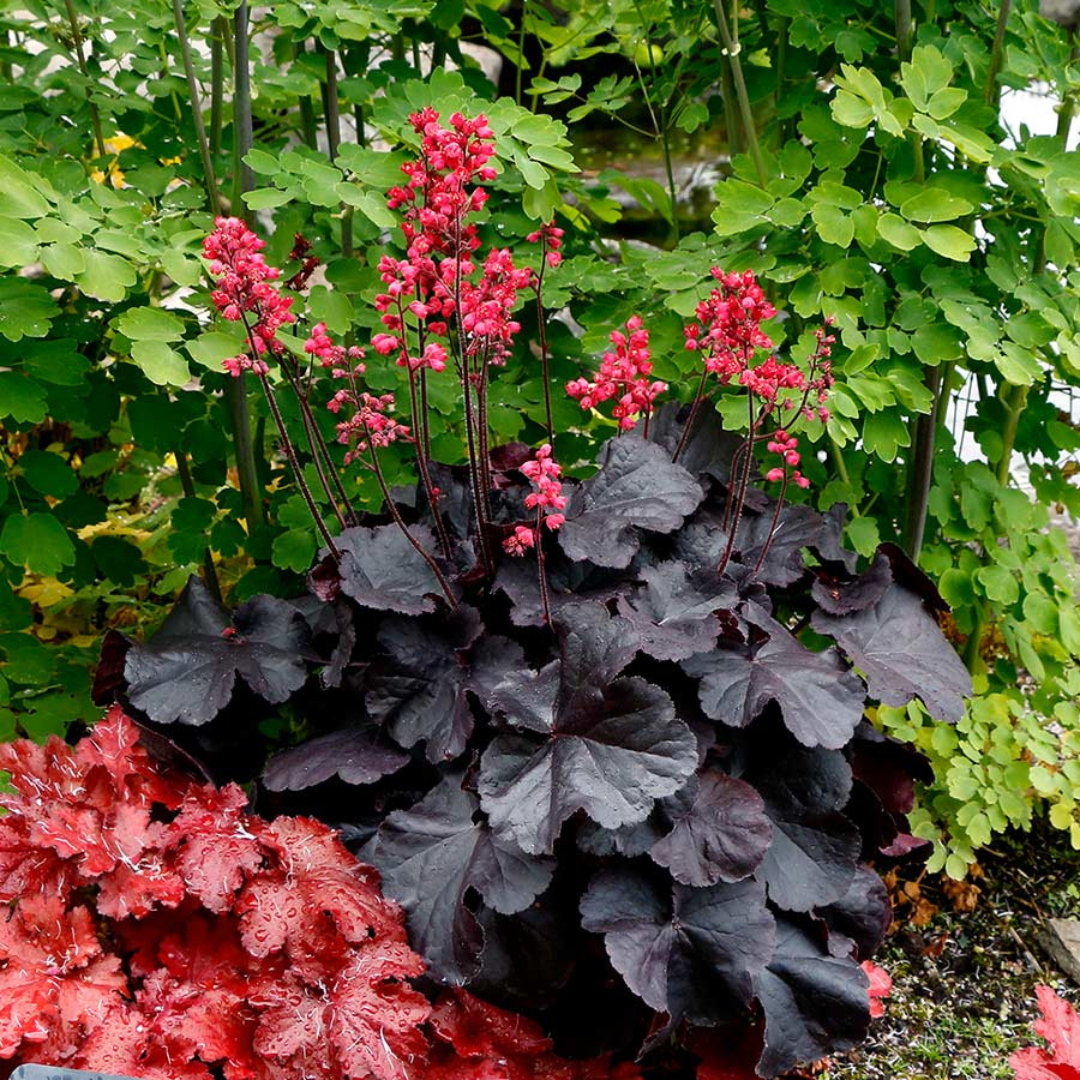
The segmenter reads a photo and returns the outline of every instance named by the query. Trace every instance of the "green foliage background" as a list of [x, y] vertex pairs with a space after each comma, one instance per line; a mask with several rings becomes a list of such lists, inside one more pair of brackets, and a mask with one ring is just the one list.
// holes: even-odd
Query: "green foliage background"
[[[878, 711], [877, 723], [931, 755], [939, 781], [922, 795], [916, 830], [937, 843], [933, 863], [960, 877], [980, 845], [1043, 808], [1080, 848], [1080, 641], [1076, 565], [1049, 510], [1079, 515], [1077, 418], [1060, 412], [1055, 395], [1080, 383], [1077, 155], [1065, 152], [1079, 77], [1071, 33], [1039, 17], [1034, 3], [763, 1], [744, 8], [697, 0], [356, 2], [272, 5], [252, 24], [245, 6], [136, 0], [125, 12], [106, 2], [11, 3], [1, 5], [7, 45], [0, 49], [0, 453], [0, 651], [0, 734], [43, 734], [95, 719], [88, 674], [106, 629], [150, 630], [190, 572], [207, 572], [233, 597], [295, 590], [317, 551], [315, 533], [281, 459], [259, 394], [220, 372], [237, 345], [229, 325], [209, 323], [199, 244], [220, 209], [254, 216], [273, 263], [286, 264], [296, 232], [311, 239], [325, 274], [296, 309], [361, 344], [377, 323], [369, 302], [391, 218], [381, 197], [408, 151], [404, 118], [423, 104], [490, 115], [502, 168], [483, 228], [485, 242], [512, 246], [524, 262], [538, 256], [521, 238], [553, 214], [567, 230], [565, 264], [545, 282], [546, 304], [573, 317], [550, 323], [554, 379], [563, 383], [603, 347], [611, 328], [638, 311], [651, 329], [657, 373], [688, 398], [695, 358], [682, 349], [681, 323], [706, 291], [709, 266], [756, 270], [781, 312], [773, 332], [800, 352], [825, 313], [839, 321], [833, 417], [812, 431], [811, 497], [821, 508], [846, 503], [850, 544], [865, 555], [885, 538], [900, 541], [938, 581], [980, 694], [957, 729], [940, 726], [918, 708]], [[543, 396], [534, 355], [525, 347], [499, 377], [492, 423], [498, 438], [540, 441]], [[711, 223], [703, 229], [677, 195], [674, 146], [721, 146]], [[578, 171], [574, 153], [620, 125], [663, 163], [661, 181], [615, 169]], [[1002, 90], [1036, 87], [1055, 99], [1060, 123], [1052, 137], [1003, 129], [998, 108]], [[601, 425], [555, 394], [560, 458], [583, 464]], [[437, 458], [460, 458], [451, 393], [435, 394]], [[484, 44], [504, 61], [498, 87], [471, 60], [467, 45]], [[966, 429], [979, 455], [962, 454], [949, 418], [974, 393]], [[379, 391], [396, 388], [399, 372], [372, 362], [369, 381]], [[536, 338], [536, 313], [524, 308], [522, 341]], [[349, 473], [358, 500], [371, 500], [373, 485]], [[659, 246], [627, 240], [644, 223]], [[742, 418], [723, 397], [718, 406], [733, 428]], [[1026, 465], [1035, 500], [1013, 479]]]

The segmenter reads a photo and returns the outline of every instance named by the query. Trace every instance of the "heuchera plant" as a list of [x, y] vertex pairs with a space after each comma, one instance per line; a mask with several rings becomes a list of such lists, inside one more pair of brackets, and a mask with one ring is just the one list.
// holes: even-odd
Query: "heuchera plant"
[[409, 983], [424, 971], [424, 961], [408, 946], [400, 907], [380, 895], [376, 871], [358, 863], [327, 826], [304, 818], [279, 817], [271, 823], [245, 811], [246, 798], [234, 784], [220, 789], [158, 766], [138, 743], [139, 731], [117, 707], [73, 748], [54, 737], [43, 747], [26, 740], [0, 745], [0, 765], [10, 773], [12, 791], [0, 798], [7, 815], [0, 822], [0, 899], [10, 907], [0, 926], [0, 1057], [162, 1080], [208, 1080], [217, 1073], [231, 1080], [304, 1080], [499, 1077], [509, 1080], [634, 1080], [636, 1069], [612, 1069], [608, 1060], [569, 1062], [556, 1057], [536, 1024], [497, 1009], [459, 989], [444, 991], [433, 1005]]
[[[866, 717], [868, 706], [921, 700], [938, 717], [959, 719], [969, 676], [938, 628], [941, 597], [896, 546], [883, 545], [865, 571], [839, 543], [843, 509], [825, 516], [785, 498], [807, 482], [799, 470], [798, 425], [828, 408], [831, 334], [822, 326], [806, 366], [780, 359], [762, 324], [776, 313], [752, 275], [716, 271], [684, 339], [702, 367], [690, 404], [658, 403], [668, 388], [652, 377], [648, 332], [637, 315], [615, 334], [597, 369], [565, 388], [584, 409], [610, 410], [620, 432], [600, 449], [595, 472], [582, 483], [568, 479], [553, 454], [553, 422], [541, 447], [490, 445], [486, 415], [498, 371], [521, 329], [513, 314], [559, 266], [560, 230], [539, 229], [540, 269], [521, 269], [505, 249], [481, 254], [476, 218], [496, 165], [486, 122], [454, 115], [446, 128], [431, 109], [411, 118], [421, 151], [389, 201], [403, 216], [404, 256], [383, 255], [374, 352], [402, 368], [409, 401], [402, 419], [394, 395], [365, 389], [365, 357], [313, 326], [302, 357], [277, 346], [274, 329], [293, 317], [249, 230], [224, 220], [206, 244], [218, 310], [245, 325], [248, 350], [226, 364], [263, 382], [299, 486], [317, 476], [335, 513], [308, 595], [289, 602], [261, 595], [228, 612], [194, 579], [157, 636], [146, 645], [112, 641], [98, 682], [201, 759], [221, 778], [251, 779], [283, 726], [302, 740], [266, 761], [258, 790], [271, 810], [312, 813], [332, 823], [381, 870], [384, 891], [404, 907], [410, 940], [435, 979], [534, 1015], [559, 1051], [578, 1058], [605, 1052], [671, 1069], [752, 1044], [758, 1075], [770, 1078], [860, 1040], [872, 1014], [865, 962], [879, 945], [890, 916], [884, 888], [867, 861], [911, 852], [904, 818], [926, 765], [915, 751], [879, 734]], [[381, 512], [359, 518], [348, 502], [311, 412], [322, 367], [350, 466], [371, 469], [385, 496]], [[433, 417], [426, 404], [433, 379], [457, 379], [467, 463], [432, 461]], [[414, 491], [390, 490], [379, 456], [394, 441], [414, 445], [419, 479]], [[300, 399], [311, 472], [305, 473], [274, 396], [290, 386]], [[712, 398], [717, 392], [745, 395], [746, 434], [722, 432]], [[769, 494], [755, 486], [762, 449]], [[549, 388], [544, 339], [537, 359]]]

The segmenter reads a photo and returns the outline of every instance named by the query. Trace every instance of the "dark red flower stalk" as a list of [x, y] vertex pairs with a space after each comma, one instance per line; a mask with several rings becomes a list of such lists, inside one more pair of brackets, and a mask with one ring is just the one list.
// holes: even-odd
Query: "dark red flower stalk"
[[310, 254], [312, 245], [301, 233], [295, 233], [293, 246], [287, 259], [291, 263], [300, 263], [300, 268], [286, 282], [286, 287], [294, 291], [303, 291], [307, 286], [309, 279], [321, 262], [319, 258]]
[[504, 550], [512, 556], [523, 556], [528, 549], [535, 547], [538, 554], [541, 599], [545, 623], [550, 624], [542, 530], [557, 531], [566, 520], [563, 514], [568, 498], [562, 494], [561, 467], [553, 460], [551, 444], [545, 444], [537, 450], [534, 459], [523, 464], [520, 471], [531, 481], [533, 489], [525, 499], [526, 508], [536, 511], [535, 527], [518, 525], [503, 543]]
[[542, 292], [545, 272], [546, 268], [557, 269], [562, 263], [561, 249], [564, 230], [556, 227], [553, 221], [527, 236], [529, 243], [541, 243], [541, 257], [539, 269], [534, 279], [538, 332], [539, 338], [547, 433], [549, 442], [554, 442], [554, 430], [551, 397], [545, 315]]
[[[270, 282], [278, 280], [280, 271], [267, 265], [260, 252], [265, 245], [239, 218], [216, 218], [214, 231], [203, 240], [203, 251], [217, 284], [211, 295], [212, 302], [226, 320], [243, 322], [249, 350], [224, 361], [223, 365], [235, 378], [249, 370], [258, 375], [298, 487], [326, 545], [336, 559], [340, 554], [312, 496], [269, 380], [267, 356], [287, 357], [285, 347], [276, 337], [278, 328], [296, 321], [290, 310], [292, 298], [283, 296]], [[342, 525], [345, 519], [338, 506], [319, 452], [317, 429], [294, 370], [284, 363], [281, 370], [299, 397], [307, 434], [322, 486]]]

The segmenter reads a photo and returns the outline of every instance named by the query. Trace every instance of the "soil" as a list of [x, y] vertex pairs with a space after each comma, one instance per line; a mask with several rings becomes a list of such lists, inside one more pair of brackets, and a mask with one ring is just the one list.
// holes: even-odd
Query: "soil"
[[[1080, 852], [1069, 849], [1068, 837], [1038, 822], [1034, 833], [1007, 837], [982, 853], [983, 878], [972, 881], [980, 891], [958, 890], [946, 878], [918, 883], [922, 900], [940, 909], [925, 925], [913, 926], [911, 902], [898, 907], [897, 923], [876, 961], [890, 973], [895, 983], [883, 1018], [875, 1022], [869, 1040], [856, 1051], [834, 1060], [816, 1075], [823, 1080], [1013, 1080], [1008, 1056], [1023, 1046], [1042, 1044], [1029, 1027], [1038, 1014], [1034, 987], [1045, 983], [1080, 1007], [1080, 988], [1061, 973], [1036, 941], [1047, 918], [1080, 918]], [[974, 911], [954, 911], [954, 903], [970, 905], [974, 900]], [[924, 902], [924, 917], [931, 910]]]

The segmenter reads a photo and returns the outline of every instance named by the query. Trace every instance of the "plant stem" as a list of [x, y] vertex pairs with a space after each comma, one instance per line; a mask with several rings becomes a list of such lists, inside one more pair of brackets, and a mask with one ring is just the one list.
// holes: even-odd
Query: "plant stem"
[[984, 99], [987, 105], [994, 105], [999, 99], [999, 90], [997, 79], [1001, 66], [1008, 20], [1010, 15], [1012, 0], [1001, 0], [1001, 5], [998, 16], [995, 35], [987, 70], [986, 83], [984, 89]]
[[219, 212], [218, 192], [211, 154], [203, 117], [201, 100], [182, 8], [180, 0], [172, 0], [173, 14], [187, 82], [192, 115], [210, 208], [215, 215]]
[[943, 398], [943, 383], [941, 365], [928, 369], [924, 382], [932, 397], [930, 413], [918, 415], [914, 424], [914, 433], [911, 468], [906, 485], [906, 514], [903, 529], [903, 540], [902, 545], [914, 562], [918, 562], [924, 538], [932, 471], [939, 408]]
[[767, 538], [763, 546], [762, 551], [754, 568], [752, 577], [756, 577], [761, 570], [770, 548], [775, 534], [780, 514], [784, 503], [789, 481], [787, 470], [785, 467], [785, 473], [780, 494], [778, 498]]
[[449, 559], [451, 555], [451, 547], [448, 535], [439, 511], [438, 500], [435, 494], [424, 447], [424, 441], [426, 437], [426, 414], [422, 413], [418, 399], [417, 376], [410, 368], [409, 373], [409, 387], [414, 433], [420, 433], [420, 439], [416, 441], [417, 459], [422, 485], [431, 510], [442, 551], [445, 558]]
[[547, 239], [542, 227], [541, 232], [541, 258], [536, 287], [536, 299], [539, 341], [541, 352], [542, 375], [544, 395], [546, 424], [549, 444], [554, 444], [554, 433], [549, 370], [549, 362], [545, 316], [542, 299], [542, 288], [544, 275], [547, 264]]
[[[196, 498], [196, 491], [186, 454], [177, 446], [173, 451], [177, 464], [177, 470], [185, 497], [190, 498]], [[222, 599], [222, 592], [210, 548], [208, 545], [204, 548], [203, 561], [203, 569], [205, 582], [212, 595], [219, 603]]]
[[898, 59], [902, 62], [909, 62], [912, 55], [912, 12], [910, 0], [894, 0], [894, 17]]
[[[312, 149], [317, 149], [318, 143], [315, 113], [311, 98], [305, 94], [300, 96], [298, 104], [301, 126], [301, 131], [305, 144]], [[294, 46], [294, 58], [300, 58], [306, 54], [306, 44], [302, 41], [297, 41]]]
[[[84, 78], [89, 84], [90, 80], [83, 47], [83, 40], [72, 0], [64, 0], [72, 35], [72, 39], [79, 69]], [[104, 157], [106, 153], [100, 116], [96, 105], [92, 99], [91, 92], [87, 88], [87, 101], [99, 157]]]
[[728, 24], [722, 0], [713, 0], [713, 4], [721, 39], [731, 72], [741, 115], [745, 136], [758, 178], [761, 187], [765, 187], [768, 179], [768, 175], [758, 138], [751, 106], [739, 56], [740, 47], [732, 37]]
[[539, 585], [544, 623], [550, 628], [551, 620], [546, 573], [546, 560], [543, 545], [543, 509], [538, 507], [535, 534], [535, 541], [538, 558], [538, 567]]
[[753, 462], [753, 446], [755, 439], [754, 406], [753, 396], [748, 390], [749, 420], [749, 428], [746, 444], [746, 454], [737, 496], [735, 500], [733, 516], [726, 546], [717, 571], [719, 575], [723, 575], [732, 555], [741, 518]]
[[235, 145], [234, 211], [251, 225], [252, 214], [243, 202], [242, 195], [254, 187], [254, 177], [252, 169], [242, 160], [253, 147], [253, 122], [251, 104], [250, 67], [248, 33], [248, 0], [241, 0], [234, 14], [234, 87], [233, 91], [234, 123], [236, 131]]
[[369, 451], [373, 467], [388, 510], [395, 522], [418, 553], [424, 558], [436, 577], [451, 607], [457, 607], [457, 602], [449, 585], [434, 559], [422, 546], [409, 529], [395, 503], [384, 478], [373, 442], [369, 441]]
[[672, 456], [673, 463], [678, 461], [687, 443], [697, 416], [700, 406], [704, 398], [704, 391], [708, 374], [708, 368], [703, 364], [702, 371], [692, 404], [679, 441]]
[[222, 16], [216, 16], [211, 25], [211, 103], [210, 144], [212, 156], [220, 153], [223, 122], [224, 77], [224, 65], [223, 61], [224, 39], [227, 34], [227, 24]]

